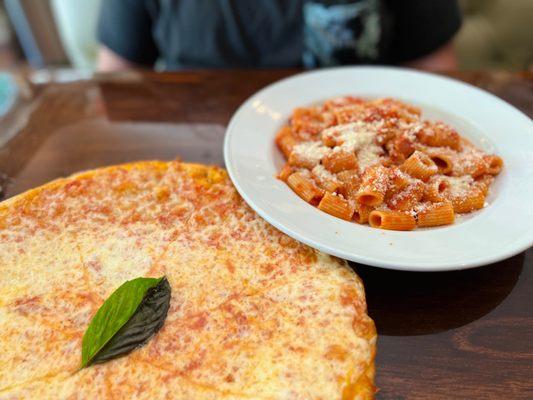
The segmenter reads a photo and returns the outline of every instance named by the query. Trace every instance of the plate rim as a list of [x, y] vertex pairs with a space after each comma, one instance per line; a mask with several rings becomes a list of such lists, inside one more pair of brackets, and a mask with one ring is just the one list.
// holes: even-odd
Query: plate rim
[[507, 251], [503, 251], [491, 256], [481, 256], [472, 258], [466, 263], [431, 262], [431, 264], [420, 262], [414, 262], [410, 263], [402, 261], [394, 263], [381, 260], [377, 257], [370, 257], [353, 253], [348, 255], [343, 251], [339, 251], [334, 247], [320, 243], [296, 232], [277, 220], [250, 198], [237, 179], [230, 153], [231, 133], [237, 121], [239, 114], [257, 98], [267, 91], [271, 90], [291, 80], [304, 78], [310, 75], [316, 75], [345, 70], [381, 72], [397, 72], [409, 74], [413, 76], [420, 75], [459, 87], [463, 86], [480, 94], [489, 97], [500, 105], [530, 121], [532, 120], [523, 112], [497, 96], [472, 84], [435, 73], [415, 70], [407, 68], [390, 66], [376, 66], [361, 65], [357, 66], [344, 66], [300, 72], [283, 78], [267, 85], [254, 93], [241, 103], [233, 114], [225, 130], [223, 152], [226, 168], [232, 182], [239, 194], [252, 209], [268, 223], [289, 236], [311, 247], [328, 254], [350, 261], [374, 267], [396, 270], [423, 272], [434, 272], [460, 270], [475, 268], [492, 264], [512, 257], [524, 251], [533, 246], [533, 235], [524, 235], [521, 241]]

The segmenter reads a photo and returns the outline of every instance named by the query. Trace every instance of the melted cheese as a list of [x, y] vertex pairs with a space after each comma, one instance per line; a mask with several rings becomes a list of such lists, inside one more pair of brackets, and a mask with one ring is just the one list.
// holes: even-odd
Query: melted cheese
[[[3, 275], [0, 285], [0, 398], [46, 398], [213, 399], [355, 399], [372, 394], [376, 332], [366, 312], [363, 284], [345, 263], [301, 245], [264, 222], [245, 205], [221, 169], [177, 163], [145, 162], [97, 170], [56, 181], [0, 204], [0, 263]], [[163, 329], [143, 347], [122, 358], [79, 371], [82, 335], [102, 301], [125, 280], [140, 276], [168, 276], [172, 289], [171, 307]]]

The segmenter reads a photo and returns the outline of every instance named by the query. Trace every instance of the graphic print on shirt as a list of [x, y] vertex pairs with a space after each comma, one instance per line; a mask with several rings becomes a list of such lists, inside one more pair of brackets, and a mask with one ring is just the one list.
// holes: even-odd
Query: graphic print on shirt
[[303, 9], [304, 29], [304, 47], [303, 62], [306, 67], [329, 66], [365, 62], [372, 62], [377, 60], [379, 56], [379, 46], [381, 37], [382, 25], [379, 0], [361, 0], [344, 4], [329, 5], [324, 2], [312, 1], [306, 2]]

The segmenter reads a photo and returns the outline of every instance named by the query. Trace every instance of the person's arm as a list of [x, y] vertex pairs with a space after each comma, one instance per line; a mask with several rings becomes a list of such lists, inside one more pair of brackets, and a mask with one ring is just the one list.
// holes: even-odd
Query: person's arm
[[425, 56], [405, 63], [404, 65], [408, 67], [431, 71], [450, 71], [458, 69], [458, 63], [456, 53], [452, 43], [450, 41], [448, 44]]
[[146, 9], [145, 0], [106, 0], [102, 2], [97, 30], [97, 35], [100, 46], [98, 54], [97, 70], [106, 72], [123, 70], [135, 67], [153, 67], [158, 55], [158, 50], [152, 35], [152, 14]]

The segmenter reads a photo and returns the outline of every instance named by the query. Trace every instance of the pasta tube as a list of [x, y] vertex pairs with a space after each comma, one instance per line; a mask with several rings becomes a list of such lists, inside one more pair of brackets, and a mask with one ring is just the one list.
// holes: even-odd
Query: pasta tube
[[426, 154], [420, 151], [416, 151], [400, 166], [401, 170], [413, 177], [418, 179], [425, 180], [434, 175], [438, 172], [438, 167], [430, 157]]
[[351, 220], [352, 216], [354, 212], [354, 205], [345, 199], [338, 195], [328, 192], [326, 192], [324, 196], [321, 200], [318, 206], [319, 209], [329, 214], [339, 218], [347, 220]]
[[453, 224], [455, 217], [453, 206], [451, 202], [447, 201], [440, 203], [431, 203], [425, 206], [422, 210], [417, 213], [417, 222], [418, 226], [423, 227], [428, 227], [446, 225]]
[[312, 204], [316, 204], [321, 199], [323, 195], [323, 191], [315, 185], [314, 181], [300, 172], [296, 172], [291, 175], [287, 178], [287, 183], [290, 188], [299, 196], [307, 202]]
[[398, 230], [402, 231], [411, 230], [415, 228], [416, 224], [415, 218], [409, 214], [401, 212], [395, 211], [381, 211], [375, 210], [370, 213], [369, 218], [369, 223], [371, 227], [390, 230]]
[[362, 178], [362, 184], [360, 189], [356, 196], [357, 203], [375, 207], [383, 203], [384, 197], [388, 187], [389, 175], [387, 169], [379, 164], [378, 166], [366, 168]]

